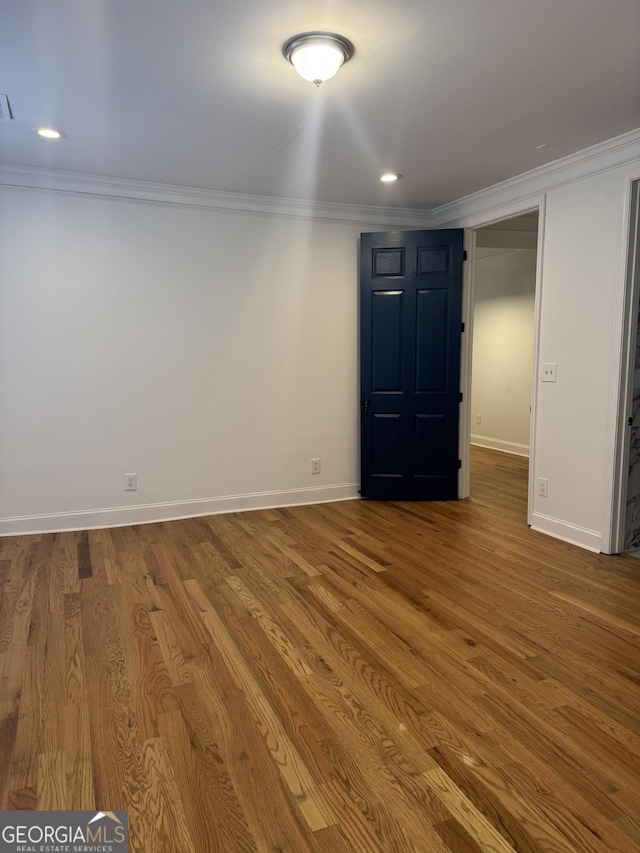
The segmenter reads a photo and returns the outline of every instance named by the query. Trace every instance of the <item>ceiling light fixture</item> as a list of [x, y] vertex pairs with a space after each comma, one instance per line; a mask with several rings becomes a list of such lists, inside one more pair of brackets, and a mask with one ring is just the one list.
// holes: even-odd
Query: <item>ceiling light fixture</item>
[[403, 176], [399, 173], [392, 172], [388, 172], [380, 175], [380, 181], [384, 183], [393, 183], [399, 181]]
[[66, 137], [65, 133], [56, 129], [47, 127], [41, 127], [39, 128], [34, 128], [33, 132], [40, 136], [42, 138], [50, 140], [57, 140]]
[[350, 59], [354, 51], [353, 45], [345, 38], [334, 33], [320, 32], [310, 32], [295, 36], [287, 41], [283, 48], [283, 53], [286, 59], [291, 63], [302, 78], [313, 83], [318, 87], [323, 82], [334, 76], [342, 65]]

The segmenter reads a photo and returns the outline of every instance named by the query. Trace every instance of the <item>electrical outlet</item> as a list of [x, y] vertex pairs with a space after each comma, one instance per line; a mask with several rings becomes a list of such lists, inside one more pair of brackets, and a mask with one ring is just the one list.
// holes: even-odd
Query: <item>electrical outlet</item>
[[137, 473], [129, 473], [124, 475], [124, 491], [133, 491], [137, 490]]
[[548, 495], [548, 478], [540, 477], [538, 479], [538, 493], [540, 496], [547, 497]]
[[320, 458], [310, 459], [310, 466], [311, 474], [319, 474], [321, 471], [321, 462]]

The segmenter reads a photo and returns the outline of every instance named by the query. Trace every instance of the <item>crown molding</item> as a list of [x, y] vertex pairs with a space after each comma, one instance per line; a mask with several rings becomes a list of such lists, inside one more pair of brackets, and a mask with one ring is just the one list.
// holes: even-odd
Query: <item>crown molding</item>
[[293, 219], [305, 219], [317, 221], [350, 223], [367, 227], [432, 227], [432, 213], [427, 209], [397, 208], [344, 204], [216, 191], [126, 179], [121, 179], [57, 170], [7, 164], [0, 164], [0, 186], [29, 190], [45, 190], [68, 194], [92, 196], [116, 200], [180, 206], [200, 210]]
[[537, 206], [540, 194], [565, 184], [640, 160], [640, 128], [638, 128], [461, 198], [434, 208], [397, 208], [333, 203], [217, 191], [127, 179], [121, 179], [56, 170], [0, 163], [0, 186], [29, 190], [45, 190], [68, 194], [92, 196], [122, 201], [180, 206], [200, 210], [291, 219], [303, 219], [329, 223], [336, 222], [352, 224], [362, 227], [432, 228], [460, 225], [463, 218], [465, 226], [474, 226], [474, 217], [486, 217], [492, 209], [501, 210], [508, 204], [518, 202], [520, 207], [530, 197], [533, 207]]
[[540, 194], [569, 183], [639, 161], [640, 157], [640, 128], [582, 150], [451, 202], [432, 208], [433, 227], [446, 227], [460, 224], [463, 217], [467, 227], [475, 226], [474, 217], [482, 215], [486, 221], [486, 214], [494, 209], [498, 210], [511, 203], [532, 200], [532, 207], [537, 205]]

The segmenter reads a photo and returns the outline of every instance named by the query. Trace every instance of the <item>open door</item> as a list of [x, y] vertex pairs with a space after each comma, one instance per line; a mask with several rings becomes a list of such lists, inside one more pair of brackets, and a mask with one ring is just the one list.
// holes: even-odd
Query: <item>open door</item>
[[446, 500], [458, 497], [461, 314], [464, 249], [464, 232], [461, 228], [426, 231], [398, 231], [361, 234], [360, 287], [361, 454], [361, 496], [369, 498], [388, 500]]

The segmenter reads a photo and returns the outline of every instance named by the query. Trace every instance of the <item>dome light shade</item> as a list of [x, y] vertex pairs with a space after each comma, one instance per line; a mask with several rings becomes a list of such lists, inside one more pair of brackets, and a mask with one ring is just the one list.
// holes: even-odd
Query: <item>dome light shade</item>
[[286, 43], [283, 48], [283, 54], [292, 64], [300, 76], [318, 86], [335, 75], [339, 69], [353, 54], [353, 46], [347, 39], [332, 33], [313, 32], [295, 36]]
[[335, 75], [344, 61], [342, 52], [330, 45], [315, 44], [301, 47], [294, 51], [291, 57], [291, 61], [298, 74], [305, 80], [316, 83], [324, 82]]

